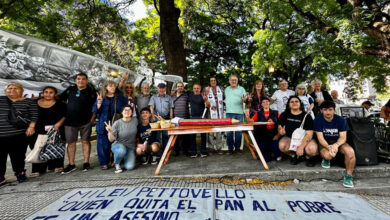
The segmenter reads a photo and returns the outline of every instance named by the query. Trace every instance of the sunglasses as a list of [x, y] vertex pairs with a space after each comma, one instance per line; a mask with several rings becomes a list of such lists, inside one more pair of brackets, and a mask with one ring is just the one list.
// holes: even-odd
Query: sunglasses
[[80, 97], [80, 90], [77, 90], [77, 92], [75, 96], [78, 97]]
[[124, 87], [127, 89], [132, 89], [134, 87], [129, 86]]

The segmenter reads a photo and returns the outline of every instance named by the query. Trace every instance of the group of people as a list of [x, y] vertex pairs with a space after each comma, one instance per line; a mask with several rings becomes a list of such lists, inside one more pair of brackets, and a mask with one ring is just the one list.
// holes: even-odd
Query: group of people
[[[331, 163], [337, 163], [345, 166], [344, 186], [353, 187], [352, 175], [355, 164], [354, 150], [346, 141], [347, 124], [345, 119], [335, 114], [335, 103], [329, 93], [321, 88], [321, 81], [315, 81], [311, 93], [308, 93], [304, 84], [297, 85], [295, 91], [288, 90], [288, 82], [284, 80], [279, 83], [279, 88], [271, 97], [267, 96], [264, 84], [261, 80], [256, 81], [249, 95], [238, 83], [239, 79], [235, 74], [229, 77], [229, 86], [225, 88], [218, 86], [216, 77], [210, 77], [210, 85], [203, 89], [200, 84], [194, 83], [191, 91], [187, 91], [183, 82], [176, 83], [176, 89], [169, 95], [166, 91], [166, 84], [162, 83], [157, 85], [158, 94], [150, 95], [150, 84], [143, 83], [140, 94], [136, 95], [134, 84], [128, 81], [125, 73], [118, 84], [113, 81], [106, 81], [98, 92], [88, 82], [88, 75], [79, 72], [75, 79], [75, 84], [58, 95], [56, 88], [49, 86], [44, 88], [40, 99], [36, 100], [23, 98], [23, 87], [18, 83], [9, 83], [5, 88], [5, 96], [0, 97], [0, 141], [3, 145], [0, 149], [0, 185], [7, 183], [5, 177], [7, 156], [10, 156], [12, 166], [18, 181], [23, 183], [26, 179], [25, 158], [27, 146], [33, 147], [38, 135], [45, 134], [50, 128], [58, 131], [67, 144], [68, 165], [64, 168], [64, 158], [54, 160], [32, 165], [32, 177], [38, 176], [48, 169], [65, 175], [77, 169], [75, 162], [76, 143], [80, 137], [84, 159], [83, 171], [90, 169], [91, 137], [92, 126], [96, 123], [98, 161], [101, 169], [105, 170], [114, 167], [116, 173], [121, 173], [123, 168], [130, 171], [135, 168], [137, 155], [143, 164], [157, 164], [168, 141], [168, 131], [150, 131], [150, 123], [159, 119], [186, 118], [233, 118], [242, 121], [271, 122], [266, 125], [255, 125], [255, 136], [266, 161], [280, 160], [282, 153], [291, 159], [291, 164], [296, 164], [305, 159], [307, 166], [314, 166], [318, 154], [322, 159], [322, 167], [329, 168]], [[206, 145], [218, 154], [223, 154], [222, 150], [224, 135], [220, 133], [201, 134], [200, 154], [196, 141], [196, 134], [180, 136], [174, 150], [177, 156], [181, 151], [192, 158], [209, 156]], [[228, 148], [227, 155], [241, 153], [241, 132], [227, 132], [226, 141]], [[16, 127], [9, 122], [8, 115], [11, 110], [17, 111], [29, 121], [28, 126], [23, 128]], [[290, 150], [290, 144], [293, 133], [299, 126], [305, 130], [305, 136], [295, 151]], [[270, 108], [273, 103], [276, 109]]]

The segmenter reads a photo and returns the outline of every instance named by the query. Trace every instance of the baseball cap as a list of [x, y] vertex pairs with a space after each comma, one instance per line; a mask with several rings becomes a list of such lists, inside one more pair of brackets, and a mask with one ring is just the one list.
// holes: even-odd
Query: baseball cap
[[160, 83], [156, 86], [159, 88], [166, 88], [166, 85], [164, 83]]

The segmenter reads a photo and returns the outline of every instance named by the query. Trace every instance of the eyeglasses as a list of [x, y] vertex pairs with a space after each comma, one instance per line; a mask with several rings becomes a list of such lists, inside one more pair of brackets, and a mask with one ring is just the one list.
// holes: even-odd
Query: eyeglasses
[[290, 101], [290, 103], [299, 103], [299, 101]]
[[122, 111], [126, 112], [130, 112], [132, 110], [130, 109], [125, 109]]
[[77, 92], [75, 96], [78, 97], [80, 97], [80, 90], [77, 90]]
[[129, 86], [124, 87], [127, 89], [132, 89], [134, 87]]

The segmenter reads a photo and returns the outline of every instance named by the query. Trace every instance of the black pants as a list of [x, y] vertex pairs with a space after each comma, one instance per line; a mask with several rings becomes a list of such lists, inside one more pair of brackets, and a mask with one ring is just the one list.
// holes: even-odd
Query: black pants
[[[60, 159], [50, 160], [44, 163], [33, 163], [32, 166], [32, 173], [37, 173], [37, 172], [42, 174], [46, 172], [47, 168], [49, 170], [53, 170], [56, 168], [63, 168], [64, 160], [64, 158], [58, 158]], [[28, 138], [30, 149], [33, 149], [38, 136], [38, 134], [34, 134], [33, 136], [29, 137]]]
[[25, 163], [25, 156], [27, 148], [27, 139], [25, 134], [20, 134], [22, 135], [18, 135], [9, 137], [1, 137], [0, 140], [1, 145], [0, 150], [0, 178], [4, 177], [6, 172], [7, 159], [8, 155], [10, 156], [12, 167], [15, 174], [18, 174], [24, 171]]
[[180, 151], [180, 147], [183, 153], [184, 154], [188, 154], [188, 153], [190, 149], [190, 139], [191, 135], [178, 135], [178, 136], [175, 143], [174, 148], [175, 151], [178, 152]]

